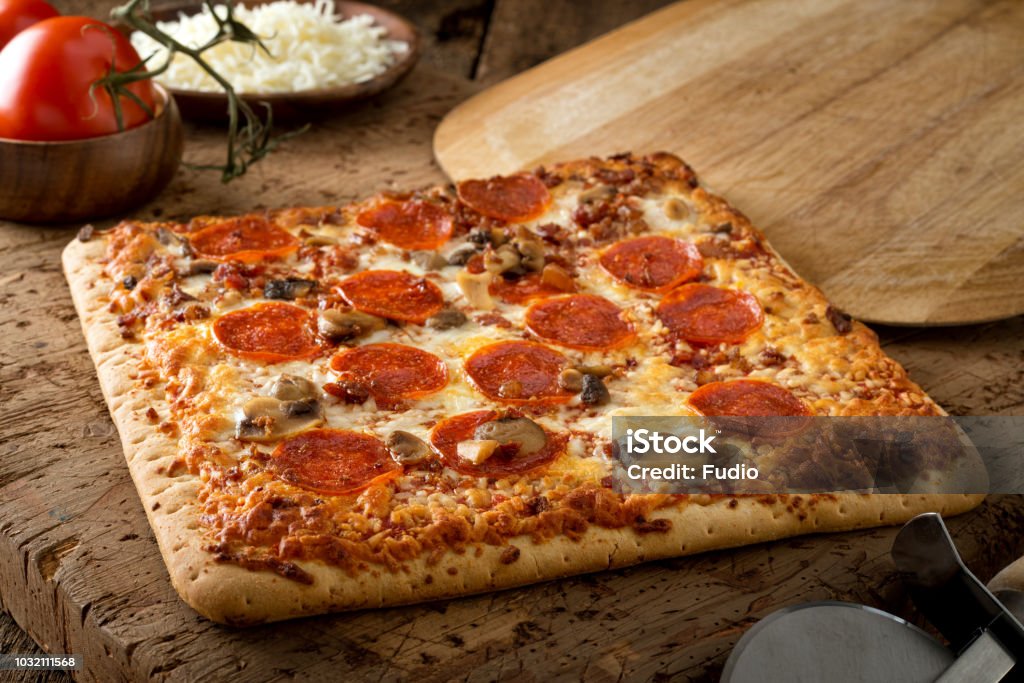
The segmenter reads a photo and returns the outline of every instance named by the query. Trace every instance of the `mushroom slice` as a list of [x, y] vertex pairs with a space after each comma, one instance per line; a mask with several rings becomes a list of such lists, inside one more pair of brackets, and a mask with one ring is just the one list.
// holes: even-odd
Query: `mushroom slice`
[[318, 331], [320, 335], [332, 342], [350, 341], [384, 328], [387, 324], [382, 318], [357, 311], [342, 311], [338, 309], [327, 309], [320, 312], [318, 319]]
[[506, 244], [495, 249], [486, 252], [484, 258], [484, 265], [487, 271], [497, 274], [508, 273], [520, 271], [521, 261], [521, 255], [513, 245]]
[[445, 330], [459, 327], [467, 322], [467, 316], [459, 310], [452, 308], [446, 308], [441, 310], [426, 321], [426, 325], [432, 329], [441, 330]]
[[309, 295], [317, 284], [315, 280], [292, 278], [288, 278], [281, 280], [268, 280], [264, 286], [264, 295], [265, 299], [291, 300]]
[[481, 464], [493, 455], [500, 445], [498, 441], [494, 440], [470, 440], [459, 442], [457, 446], [457, 454], [459, 458], [466, 460], [476, 465]]
[[170, 251], [179, 256], [190, 256], [192, 252], [190, 244], [187, 239], [163, 227], [159, 227], [156, 231], [157, 240]]
[[183, 275], [189, 276], [213, 273], [218, 268], [220, 264], [214, 261], [205, 259], [197, 259], [193, 258], [189, 260], [186, 270]]
[[581, 192], [578, 197], [579, 204], [590, 204], [614, 198], [618, 191], [615, 187], [608, 185], [598, 184]]
[[580, 397], [581, 403], [588, 405], [604, 405], [610, 402], [611, 398], [608, 390], [601, 378], [593, 374], [584, 374], [582, 380], [582, 385]]
[[519, 254], [521, 267], [528, 271], [541, 271], [545, 265], [545, 248], [543, 243], [537, 236], [524, 226], [519, 226], [513, 245]]
[[597, 364], [593, 365], [578, 365], [574, 368], [581, 373], [587, 375], [594, 375], [600, 378], [606, 377], [612, 374], [613, 370], [610, 366], [603, 364]]
[[304, 239], [305, 245], [314, 246], [332, 246], [338, 244], [337, 238], [324, 234], [311, 234]]
[[319, 390], [311, 381], [303, 377], [287, 374], [281, 374], [269, 384], [267, 392], [268, 396], [275, 398], [281, 401], [299, 401], [305, 399], [312, 399], [316, 400], [319, 396]]
[[470, 243], [461, 245], [450, 253], [448, 257], [448, 264], [456, 266], [465, 266], [478, 252], [476, 246]]
[[474, 439], [481, 441], [494, 441], [500, 445], [519, 445], [518, 454], [523, 455], [529, 455], [540, 451], [547, 445], [547, 436], [543, 428], [529, 418], [521, 417], [504, 417], [481, 424], [474, 430]]
[[395, 461], [403, 465], [414, 465], [422, 462], [430, 456], [430, 449], [424, 441], [409, 432], [401, 430], [396, 430], [387, 437], [385, 444]]
[[493, 310], [495, 306], [489, 292], [489, 286], [492, 280], [492, 274], [486, 271], [482, 273], [474, 274], [462, 269], [456, 276], [456, 281], [466, 300], [472, 308], [479, 310]]
[[410, 256], [415, 263], [425, 270], [432, 271], [440, 270], [449, 265], [449, 260], [436, 251], [421, 250], [411, 252]]
[[323, 410], [320, 401], [315, 398], [306, 398], [298, 400], [281, 400], [268, 396], [259, 396], [248, 401], [241, 409], [236, 417], [236, 439], [259, 442], [270, 441], [323, 424]]
[[582, 390], [583, 384], [583, 373], [573, 368], [567, 368], [560, 373], [558, 380], [559, 386], [563, 389], [572, 393], [578, 393]]

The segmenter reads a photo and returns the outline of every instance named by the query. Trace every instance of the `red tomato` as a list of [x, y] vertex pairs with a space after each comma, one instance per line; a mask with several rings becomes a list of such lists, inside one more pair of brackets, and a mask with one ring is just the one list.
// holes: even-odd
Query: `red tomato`
[[45, 19], [58, 16], [59, 12], [42, 0], [0, 0], [0, 50], [18, 33], [32, 25]]
[[[138, 66], [141, 60], [127, 39], [107, 24], [90, 18], [69, 16], [51, 18], [33, 25], [18, 34], [0, 53], [0, 137], [24, 140], [51, 141], [89, 138], [115, 133], [118, 128], [112, 99], [104, 88], [98, 87], [90, 94], [90, 86], [108, 73], [112, 63], [116, 71], [123, 72]], [[125, 128], [136, 126], [150, 119], [144, 109], [129, 98], [121, 95], [120, 100]], [[150, 80], [130, 84], [127, 88], [154, 112], [157, 99], [156, 91]]]

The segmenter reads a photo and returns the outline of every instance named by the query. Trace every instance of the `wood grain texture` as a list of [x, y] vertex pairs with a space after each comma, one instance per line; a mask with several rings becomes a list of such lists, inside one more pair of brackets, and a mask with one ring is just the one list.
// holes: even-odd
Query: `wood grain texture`
[[670, 0], [589, 0], [583, 3], [576, 0], [497, 0], [490, 16], [474, 79], [478, 84], [491, 85], [537, 65], [553, 56], [584, 43], [628, 22], [639, 18], [668, 4]]
[[[60, 272], [59, 253], [74, 230], [35, 229], [0, 223], [0, 472], [0, 603], [50, 652], [72, 650], [88, 657], [82, 680], [271, 680], [328, 678], [350, 680], [614, 680], [619, 678], [715, 680], [728, 649], [750, 624], [780, 606], [820, 598], [859, 600], [914, 618], [887, 557], [894, 529], [799, 539], [566, 580], [498, 594], [415, 607], [311, 619], [242, 632], [215, 626], [195, 616], [174, 594], [130, 479]], [[238, 212], [257, 206], [343, 201], [386, 187], [409, 187], [435, 182], [442, 176], [430, 162], [429, 137], [440, 116], [471, 89], [422, 66], [398, 91], [290, 144], [241, 183], [222, 187], [214, 177], [181, 170], [164, 197], [139, 211], [143, 217], [188, 216], [196, 212]], [[966, 328], [922, 330], [880, 329], [884, 345], [939, 402], [957, 414], [1023, 414], [1024, 317], [1009, 321]], [[971, 567], [984, 579], [1023, 550], [1024, 499], [1003, 496], [949, 523]], [[222, 144], [216, 128], [189, 127], [187, 157], [218, 162]], [[443, 1], [418, 4], [427, 20], [441, 22], [447, 8], [469, 3]], [[15, 638], [10, 619], [0, 618], [0, 634]], [[0, 682], [37, 679], [4, 673]]]
[[1018, 161], [1024, 153], [1024, 5], [1013, 0], [957, 0], [892, 3], [881, 0], [782, 0], [715, 2], [698, 0], [674, 5], [490, 89], [448, 114], [435, 136], [435, 150], [445, 170], [455, 178], [494, 174], [580, 155], [667, 148], [689, 161], [710, 185], [746, 212], [803, 276], [822, 287], [834, 302], [862, 319], [895, 324], [955, 324], [1007, 317], [1024, 311], [1024, 168]]

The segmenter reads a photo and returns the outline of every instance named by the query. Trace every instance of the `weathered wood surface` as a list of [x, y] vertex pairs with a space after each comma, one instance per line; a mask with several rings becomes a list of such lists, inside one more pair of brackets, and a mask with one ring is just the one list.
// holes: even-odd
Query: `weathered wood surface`
[[752, 217], [799, 272], [818, 284], [840, 306], [861, 319], [890, 324], [930, 325], [981, 322], [1024, 313], [1024, 166], [1018, 162], [1024, 155], [1024, 5], [1016, 0], [933, 0], [905, 3], [882, 0], [782, 0], [727, 2], [697, 0], [671, 6], [489, 89], [452, 111], [438, 129], [434, 151], [451, 178], [478, 177], [584, 155], [665, 148], [686, 158], [706, 181]]
[[[129, 478], [59, 268], [59, 252], [74, 231], [0, 225], [0, 603], [49, 652], [75, 651], [88, 658], [82, 679], [275, 680], [294, 674], [302, 678], [465, 680], [574, 678], [600, 680], [659, 678], [704, 679], [714, 675], [743, 628], [781, 605], [826, 597], [864, 601], [909, 614], [887, 556], [893, 529], [789, 541], [643, 566], [446, 603], [305, 620], [245, 632], [209, 625], [176, 598]], [[422, 67], [402, 89], [298, 140], [240, 184], [223, 187], [209, 177], [183, 170], [162, 199], [140, 212], [144, 216], [240, 211], [258, 206], [343, 201], [390, 185], [413, 186], [441, 179], [429, 153], [430, 132], [443, 113], [471, 90], [469, 86]], [[889, 349], [942, 404], [961, 414], [1023, 413], [1024, 318], [1006, 322], [952, 330], [881, 330]], [[972, 567], [984, 578], [1021, 551], [1024, 501], [1005, 497], [950, 523]], [[219, 148], [215, 129], [189, 130], [189, 155], [213, 161]], [[28, 640], [5, 618], [0, 621], [0, 651], [28, 652]], [[0, 681], [37, 679], [5, 672]], [[520, 17], [540, 27], [544, 17]]]

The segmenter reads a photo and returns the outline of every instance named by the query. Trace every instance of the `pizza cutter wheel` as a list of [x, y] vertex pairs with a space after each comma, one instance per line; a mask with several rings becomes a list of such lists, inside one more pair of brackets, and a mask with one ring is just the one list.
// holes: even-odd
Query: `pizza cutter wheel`
[[886, 612], [857, 604], [831, 601], [811, 603], [780, 609], [759, 622], [742, 637], [727, 660], [721, 681], [725, 683], [804, 683], [869, 683], [894, 682], [989, 683], [1024, 680], [1024, 627], [1019, 620], [1024, 610], [1010, 611], [1024, 605], [1024, 593], [1011, 589], [999, 591], [999, 600], [965, 567], [939, 514], [927, 513], [914, 518], [903, 527], [893, 544], [892, 557], [917, 607], [950, 643], [948, 647], [912, 624]]

